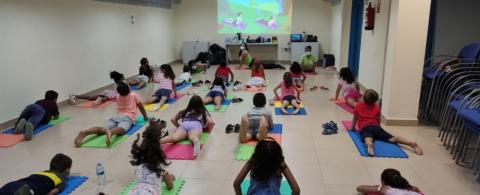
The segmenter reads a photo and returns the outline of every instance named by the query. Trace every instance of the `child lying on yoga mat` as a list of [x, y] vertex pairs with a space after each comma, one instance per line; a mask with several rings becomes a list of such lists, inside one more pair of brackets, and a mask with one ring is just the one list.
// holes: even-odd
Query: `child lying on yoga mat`
[[161, 194], [162, 190], [161, 188], [162, 180], [164, 181], [168, 190], [173, 189], [173, 180], [175, 180], [175, 175], [169, 174], [166, 168], [170, 163], [166, 161], [166, 156], [162, 149], [158, 140], [162, 137], [162, 129], [165, 128], [166, 124], [158, 123], [152, 119], [149, 125], [142, 134], [142, 139], [141, 144], [139, 144], [140, 134], [137, 134], [137, 138], [132, 145], [131, 154], [132, 160], [129, 162], [134, 166], [136, 166], [135, 171], [135, 185], [129, 193], [131, 195], [156, 195]]
[[29, 105], [23, 110], [15, 124], [15, 134], [19, 134], [24, 133], [24, 140], [31, 140], [33, 136], [33, 131], [38, 127], [43, 124], [48, 124], [51, 119], [58, 119], [59, 113], [57, 104], [58, 92], [50, 90], [45, 93], [45, 99], [39, 100], [34, 103]]
[[273, 138], [267, 138], [266, 139], [259, 141], [255, 148], [255, 150], [250, 159], [244, 166], [239, 173], [236, 178], [233, 185], [235, 190], [236, 195], [242, 195], [241, 184], [250, 171], [250, 185], [246, 194], [269, 194], [280, 195], [280, 186], [283, 174], [292, 190], [292, 195], [296, 195], [300, 194], [300, 188], [285, 161], [281, 147]]
[[109, 119], [104, 127], [93, 127], [86, 130], [80, 131], [74, 141], [75, 147], [80, 147], [84, 138], [91, 134], [106, 134], [106, 142], [107, 146], [110, 146], [112, 135], [122, 135], [126, 133], [132, 126], [135, 123], [137, 114], [137, 107], [142, 114], [145, 120], [149, 118], [147, 115], [140, 98], [136, 93], [130, 91], [130, 87], [124, 82], [119, 82], [117, 88], [117, 92], [119, 93], [119, 97], [117, 99], [117, 111], [118, 115], [113, 117]]
[[114, 82], [113, 89], [107, 89], [96, 95], [70, 95], [69, 98], [69, 103], [73, 105], [77, 103], [76, 99], [82, 99], [92, 101], [92, 106], [95, 107], [107, 101], [116, 99], [118, 95], [118, 94], [116, 90], [117, 84], [124, 81], [124, 75], [116, 71], [112, 71], [110, 74], [110, 78], [115, 81]]
[[420, 195], [421, 193], [417, 187], [410, 185], [408, 181], [404, 178], [402, 176], [398, 170], [394, 169], [385, 169], [381, 175], [381, 185], [361, 185], [357, 187], [357, 191], [361, 193], [368, 194], [373, 194], [371, 193], [382, 195]]
[[203, 102], [205, 105], [213, 102], [213, 103], [215, 106], [215, 110], [220, 110], [222, 103], [223, 99], [227, 97], [227, 89], [224, 82], [222, 78], [218, 77], [216, 77], [212, 84], [212, 86], [210, 89], [210, 91], [206, 96], [203, 101]]
[[251, 78], [246, 85], [247, 89], [249, 87], [265, 87], [266, 82], [265, 78], [265, 74], [263, 66], [259, 60], [255, 60], [253, 64], [252, 69]]
[[202, 100], [200, 96], [194, 95], [190, 100], [186, 109], [183, 110], [176, 114], [174, 118], [171, 119], [171, 121], [175, 127], [177, 127], [173, 134], [167, 136], [160, 139], [161, 144], [168, 143], [175, 143], [183, 140], [187, 138], [194, 144], [194, 151], [193, 156], [196, 157], [200, 150], [200, 138], [201, 134], [204, 129], [208, 129], [214, 125], [209, 113], [204, 106]]
[[149, 64], [148, 58], [144, 57], [140, 60], [141, 67], [140, 65], [139, 70], [139, 75], [137, 76], [133, 79], [128, 82], [128, 84], [133, 86], [137, 86], [137, 89], [140, 89], [144, 87], [147, 83], [152, 82], [154, 77], [153, 72]]
[[331, 98], [332, 101], [337, 101], [339, 97], [341, 90], [343, 98], [345, 99], [346, 103], [352, 107], [356, 107], [355, 106], [362, 96], [360, 93], [360, 88], [358, 83], [354, 75], [348, 67], [345, 67], [340, 70], [339, 76], [339, 80], [334, 98]]
[[191, 74], [191, 70], [189, 66], [187, 65], [186, 64], [183, 68], [183, 73], [181, 74], [180, 75], [176, 80], [175, 78], [175, 86], [180, 85], [186, 82], [190, 82], [192, 77]]
[[245, 143], [253, 139], [259, 140], [263, 140], [267, 136], [268, 130], [273, 127], [273, 123], [272, 114], [270, 110], [265, 107], [267, 99], [263, 93], [258, 93], [254, 95], [253, 100], [254, 107], [246, 114], [242, 116], [241, 121], [240, 127], [239, 138], [240, 143]]
[[160, 68], [161, 75], [159, 75], [159, 79], [158, 81], [159, 85], [159, 89], [145, 102], [145, 104], [158, 103], [154, 109], [152, 110], [156, 111], [160, 109], [170, 98], [171, 96], [172, 91], [176, 99], [177, 95], [175, 81], [175, 75], [170, 65], [166, 64], [162, 64]]
[[58, 153], [52, 158], [50, 162], [50, 166], [49, 170], [44, 171], [33, 174], [25, 178], [5, 184], [0, 190], [0, 194], [5, 195], [19, 195], [42, 194], [46, 194], [50, 195], [57, 194], [62, 191], [63, 191], [66, 185], [66, 177], [69, 176], [72, 163], [72, 159], [64, 154]]
[[[296, 86], [293, 82], [292, 77], [290, 72], [285, 72], [283, 78], [283, 82], [282, 82], [276, 86], [273, 90], [275, 97], [276, 100], [281, 100], [282, 105], [281, 109], [284, 114], [288, 114], [287, 110], [285, 109], [290, 105], [292, 105], [295, 109], [295, 111], [291, 114], [298, 114], [301, 108], [300, 107], [300, 92]], [[281, 97], [280, 95], [279, 97], [277, 92], [279, 88], [281, 91]]]
[[198, 73], [203, 72], [205, 75], [208, 67], [208, 63], [204, 63], [200, 61], [190, 60], [188, 63], [188, 65], [190, 68], [192, 74], [194, 73]]
[[421, 155], [424, 153], [417, 143], [409, 140], [405, 138], [392, 135], [386, 131], [380, 126], [380, 122], [381, 112], [379, 108], [376, 104], [379, 97], [376, 91], [370, 89], [366, 90], [363, 98], [364, 102], [358, 102], [354, 110], [354, 115], [352, 123], [352, 129], [354, 132], [357, 122], [360, 130], [361, 139], [364, 141], [368, 148], [367, 149], [369, 155], [374, 157], [374, 146], [373, 144], [374, 140], [379, 140], [387, 142], [401, 144], [409, 146], [414, 149], [416, 154]]
[[229, 77], [231, 76], [231, 82], [235, 81], [234, 80], [234, 75], [232, 71], [227, 65], [225, 61], [221, 61], [218, 68], [217, 69], [215, 73], [215, 77], [217, 77], [222, 78], [224, 83], [227, 84], [228, 82]]
[[301, 65], [297, 62], [293, 62], [290, 68], [290, 72], [294, 83], [297, 87], [299, 91], [304, 91], [304, 84], [307, 78], [302, 69]]

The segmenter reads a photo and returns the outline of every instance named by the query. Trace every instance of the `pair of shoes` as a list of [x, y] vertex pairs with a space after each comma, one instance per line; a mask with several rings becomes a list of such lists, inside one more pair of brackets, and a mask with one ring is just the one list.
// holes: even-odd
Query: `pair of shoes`
[[242, 83], [239, 81], [235, 81], [234, 84], [234, 86], [240, 85]]
[[338, 127], [336, 123], [332, 121], [331, 121], [329, 122], [328, 122], [324, 124], [322, 124], [322, 126], [324, 130], [322, 133], [324, 135], [329, 135], [338, 133]]
[[241, 98], [236, 97], [232, 99], [232, 103], [238, 103], [243, 102], [243, 99]]
[[238, 124], [235, 125], [229, 124], [226, 126], [226, 133], [228, 134], [232, 132], [233, 131], [235, 133], [239, 133], [240, 127], [240, 125]]
[[76, 96], [72, 94], [73, 95], [69, 95], [69, 98], [68, 103], [71, 105], [76, 105], [77, 101], [76, 100]]
[[209, 80], [207, 80], [203, 83], [207, 84], [211, 84], [211, 81]]

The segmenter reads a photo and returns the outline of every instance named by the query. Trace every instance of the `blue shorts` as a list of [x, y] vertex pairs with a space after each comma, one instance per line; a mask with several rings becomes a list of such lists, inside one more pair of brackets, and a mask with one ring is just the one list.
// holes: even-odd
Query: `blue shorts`
[[283, 97], [282, 101], [287, 101], [291, 104], [292, 101], [298, 99], [294, 96], [292, 95], [288, 95], [284, 97]]
[[183, 129], [187, 132], [194, 130], [197, 130], [201, 131], [203, 130], [203, 126], [201, 122], [199, 121], [183, 121], [180, 126]]
[[210, 91], [207, 95], [207, 97], [215, 98], [216, 97], [222, 97], [222, 99], [224, 98], [224, 94], [218, 91]]
[[110, 130], [116, 127], [124, 129], [125, 133], [126, 132], [132, 127], [133, 123], [133, 121], [128, 116], [124, 115], [119, 115], [109, 119], [104, 127], [109, 130]]
[[156, 99], [159, 99], [154, 102], [155, 103], [159, 102], [162, 97], [166, 97], [168, 101], [168, 99], [169, 99], [172, 92], [172, 90], [168, 89], [159, 89], [151, 96], [156, 97], [158, 98]]

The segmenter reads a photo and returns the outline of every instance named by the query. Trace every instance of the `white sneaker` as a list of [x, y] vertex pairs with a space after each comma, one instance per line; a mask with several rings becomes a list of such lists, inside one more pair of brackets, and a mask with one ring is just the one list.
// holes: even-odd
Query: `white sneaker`
[[72, 105], [76, 105], [77, 101], [76, 103], [76, 99], [75, 95], [69, 95], [69, 98], [68, 103]]

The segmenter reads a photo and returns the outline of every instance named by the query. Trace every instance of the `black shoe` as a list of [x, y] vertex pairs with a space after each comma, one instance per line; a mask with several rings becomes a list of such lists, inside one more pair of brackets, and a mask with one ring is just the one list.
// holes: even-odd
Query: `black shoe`
[[238, 124], [237, 123], [234, 127], [234, 133], [239, 133], [240, 129], [240, 125]]
[[203, 83], [208, 84], [212, 83], [211, 82], [210, 80], [207, 80]]
[[231, 133], [234, 129], [234, 126], [232, 124], [228, 124], [226, 127], [226, 132], [227, 134]]

